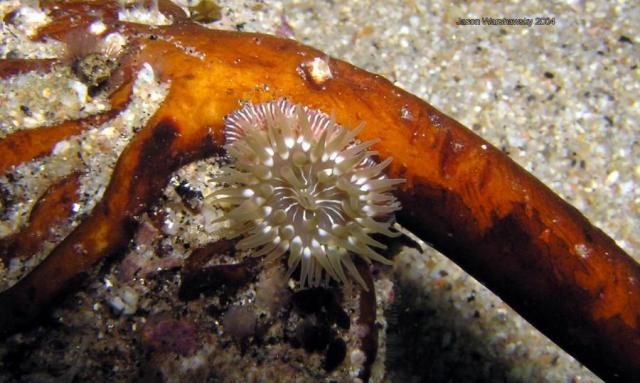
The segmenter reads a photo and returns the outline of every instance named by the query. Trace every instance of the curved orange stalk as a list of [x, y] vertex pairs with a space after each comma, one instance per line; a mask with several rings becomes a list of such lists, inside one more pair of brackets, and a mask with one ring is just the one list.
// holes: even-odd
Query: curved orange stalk
[[92, 126], [98, 126], [118, 115], [126, 106], [132, 85], [128, 83], [112, 94], [110, 98], [111, 110], [79, 120], [65, 121], [59, 124], [35, 129], [20, 130], [0, 139], [0, 172], [0, 176], [15, 166], [27, 161], [49, 154], [57, 143], [71, 136], [79, 134]]
[[30, 213], [27, 225], [18, 233], [0, 239], [0, 258], [6, 266], [13, 258], [22, 259], [31, 257], [40, 249], [42, 242], [53, 237], [50, 229], [56, 224], [61, 225], [66, 222], [71, 214], [72, 205], [77, 202], [78, 198], [76, 191], [79, 186], [80, 173], [73, 173], [49, 187], [36, 203]]
[[7, 59], [0, 61], [0, 80], [17, 74], [40, 70], [47, 71], [56, 63], [56, 60], [45, 59], [41, 60], [15, 59]]
[[[405, 208], [398, 214], [398, 220], [444, 253], [485, 284], [552, 339], [605, 379], [640, 380], [640, 267], [600, 230], [592, 226], [581, 214], [494, 147], [420, 99], [393, 86], [389, 81], [337, 60], [327, 60], [333, 78], [317, 81], [310, 75], [307, 63], [316, 58], [326, 60], [327, 55], [299, 43], [263, 35], [208, 30], [177, 17], [173, 26], [152, 28], [117, 22], [102, 4], [113, 28], [120, 26], [139, 49], [131, 61], [133, 71], [146, 61], [154, 67], [163, 81], [171, 81], [171, 91], [158, 111], [122, 153], [107, 191], [92, 213], [36, 270], [0, 296], [0, 331], [8, 334], [35, 317], [75, 278], [105, 256], [118, 250], [131, 237], [130, 218], [144, 211], [160, 193], [171, 172], [185, 162], [211, 154], [223, 145], [222, 129], [224, 116], [239, 108], [241, 102], [260, 103], [282, 97], [334, 114], [340, 124], [354, 126], [363, 120], [367, 125], [359, 139], [381, 138], [376, 148], [382, 158], [394, 157], [388, 176], [407, 179], [396, 194]], [[90, 19], [76, 3], [67, 14], [63, 6], [43, 35], [59, 36], [75, 12], [74, 25], [85, 25]]]

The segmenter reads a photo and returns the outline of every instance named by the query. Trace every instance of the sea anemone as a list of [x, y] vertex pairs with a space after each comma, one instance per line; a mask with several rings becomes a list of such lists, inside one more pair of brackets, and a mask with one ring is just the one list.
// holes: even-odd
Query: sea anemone
[[288, 277], [300, 264], [300, 285], [318, 286], [330, 277], [343, 283], [347, 281], [344, 268], [366, 289], [365, 283], [356, 269], [350, 254], [356, 254], [367, 262], [374, 260], [387, 264], [391, 262], [372, 248], [386, 249], [385, 245], [372, 237], [375, 233], [393, 237], [399, 234], [389, 229], [393, 222], [393, 212], [400, 208], [399, 203], [390, 192], [393, 186], [405, 180], [386, 178], [383, 171], [391, 162], [391, 157], [379, 163], [373, 158], [378, 153], [368, 150], [377, 140], [360, 142], [355, 139], [365, 125], [350, 130], [337, 124], [335, 118], [318, 111], [280, 99], [272, 102], [256, 105], [250, 104], [227, 116], [225, 127], [225, 149], [233, 161], [226, 165], [217, 179], [223, 186], [208, 196], [206, 200], [218, 206], [227, 204], [231, 209], [221, 220], [229, 221], [232, 236], [245, 235], [237, 244], [239, 250], [256, 249], [256, 256], [265, 256], [268, 263], [288, 252]]
[[[115, 90], [115, 82], [112, 78], [115, 73], [119, 78], [123, 75], [117, 72], [127, 42], [125, 37], [119, 33], [112, 33], [102, 38], [97, 34], [91, 32], [91, 26], [88, 31], [84, 30], [73, 30], [64, 36], [65, 45], [65, 54], [63, 60], [66, 64], [70, 65], [74, 73], [78, 76], [81, 81], [87, 85], [93, 94], [102, 89], [108, 84], [107, 88], [111, 90]], [[95, 21], [92, 26], [99, 25]]]

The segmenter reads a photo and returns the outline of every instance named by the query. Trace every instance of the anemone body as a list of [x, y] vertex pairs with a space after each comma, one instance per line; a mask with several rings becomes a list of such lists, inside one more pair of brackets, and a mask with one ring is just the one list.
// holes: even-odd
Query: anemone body
[[229, 221], [232, 234], [245, 236], [237, 244], [238, 250], [255, 249], [258, 256], [266, 256], [267, 261], [272, 261], [288, 253], [287, 265], [290, 274], [300, 265], [300, 286], [317, 286], [330, 277], [341, 282], [347, 282], [345, 270], [362, 285], [366, 287], [352, 260], [352, 253], [367, 261], [391, 262], [373, 249], [385, 249], [385, 245], [373, 238], [374, 233], [392, 236], [398, 235], [390, 230], [394, 212], [401, 207], [390, 192], [394, 186], [404, 180], [386, 178], [383, 172], [391, 161], [391, 157], [379, 163], [373, 158], [377, 153], [369, 149], [376, 141], [359, 142], [355, 138], [364, 126], [351, 130], [337, 124], [334, 119], [321, 112], [282, 99], [263, 104], [255, 105], [250, 104], [227, 116], [225, 127], [225, 148], [232, 159], [229, 165], [224, 166], [218, 180], [223, 186], [207, 197], [208, 201], [219, 206], [225, 204], [231, 208], [223, 219]]

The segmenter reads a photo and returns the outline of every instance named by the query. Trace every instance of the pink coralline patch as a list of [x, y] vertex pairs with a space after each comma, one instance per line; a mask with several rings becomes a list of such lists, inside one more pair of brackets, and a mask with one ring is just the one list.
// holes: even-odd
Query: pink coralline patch
[[152, 247], [155, 242], [161, 238], [161, 232], [153, 225], [147, 220], [144, 220], [136, 233], [135, 238], [135, 242], [140, 246]]
[[182, 356], [190, 356], [194, 354], [197, 348], [197, 333], [194, 327], [189, 323], [171, 318], [168, 314], [162, 313], [150, 317], [146, 323], [142, 330], [142, 343], [146, 346], [157, 351], [166, 353], [172, 352]]
[[136, 277], [144, 278], [163, 270], [168, 270], [178, 268], [182, 266], [182, 259], [178, 257], [167, 256], [162, 258], [154, 255], [150, 257], [142, 254], [131, 252], [123, 260], [120, 266], [121, 273], [118, 278], [124, 282], [131, 280]]

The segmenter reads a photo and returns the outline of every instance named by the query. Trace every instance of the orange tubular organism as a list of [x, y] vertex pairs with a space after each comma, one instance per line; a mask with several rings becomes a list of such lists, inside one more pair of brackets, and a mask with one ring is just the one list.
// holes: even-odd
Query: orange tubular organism
[[[162, 11], [173, 15], [174, 25], [152, 28], [117, 21], [117, 4], [101, 2], [90, 7], [101, 8], [105, 25], [126, 35], [135, 47], [127, 64], [124, 89], [144, 62], [151, 64], [163, 81], [171, 81], [171, 90], [161, 107], [121, 154], [106, 194], [87, 219], [54, 250], [44, 262], [13, 287], [0, 295], [0, 333], [11, 334], [34, 319], [73, 279], [126, 244], [131, 235], [131, 218], [147, 209], [159, 195], [172, 171], [189, 161], [211, 155], [223, 146], [223, 117], [239, 108], [239, 100], [260, 103], [283, 97], [312, 108], [335, 113], [337, 121], [348, 127], [367, 122], [359, 140], [382, 139], [374, 148], [382, 158], [395, 157], [387, 176], [407, 179], [395, 194], [404, 208], [397, 215], [398, 221], [439, 249], [499, 295], [539, 329], [604, 379], [631, 381], [640, 380], [640, 267], [600, 230], [594, 227], [578, 212], [497, 149], [417, 97], [393, 86], [389, 81], [337, 60], [327, 60], [333, 77], [318, 84], [304, 69], [304, 63], [327, 55], [297, 42], [264, 35], [208, 30], [189, 21], [176, 6], [164, 2]], [[59, 6], [51, 14], [54, 21], [41, 30], [39, 37], [61, 38], [72, 29], [85, 28], [93, 19], [86, 11], [87, 4], [74, 2]], [[203, 53], [203, 60], [187, 54], [175, 44]], [[0, 153], [7, 153], [12, 137], [0, 140]], [[36, 155], [50, 152], [52, 144], [44, 140]], [[2, 171], [29, 158], [16, 158], [13, 163], [4, 164]], [[411, 119], [403, 118], [402, 111], [410, 111]], [[21, 134], [38, 134], [36, 129]]]

